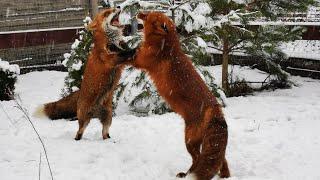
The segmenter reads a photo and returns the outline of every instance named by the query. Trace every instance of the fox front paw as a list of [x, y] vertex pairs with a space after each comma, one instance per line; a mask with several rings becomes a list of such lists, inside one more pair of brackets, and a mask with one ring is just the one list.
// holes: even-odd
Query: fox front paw
[[103, 135], [103, 140], [110, 139], [111, 138], [109, 134], [109, 133], [105, 135]]

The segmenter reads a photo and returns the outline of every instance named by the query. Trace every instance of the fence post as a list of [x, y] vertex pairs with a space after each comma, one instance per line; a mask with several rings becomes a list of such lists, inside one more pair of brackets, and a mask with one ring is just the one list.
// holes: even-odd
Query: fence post
[[98, 0], [89, 0], [90, 8], [90, 14], [93, 19], [98, 12]]

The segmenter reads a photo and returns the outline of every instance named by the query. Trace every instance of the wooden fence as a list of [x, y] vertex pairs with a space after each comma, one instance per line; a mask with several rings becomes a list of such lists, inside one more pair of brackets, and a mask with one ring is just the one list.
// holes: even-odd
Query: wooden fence
[[5, 0], [0, 0], [0, 58], [20, 65], [22, 72], [29, 72], [31, 69], [47, 67], [54, 68], [61, 68], [61, 62], [63, 59], [63, 54], [69, 51], [72, 43], [75, 39], [79, 30], [83, 27], [83, 19], [87, 16], [89, 16], [91, 11], [90, 0]]

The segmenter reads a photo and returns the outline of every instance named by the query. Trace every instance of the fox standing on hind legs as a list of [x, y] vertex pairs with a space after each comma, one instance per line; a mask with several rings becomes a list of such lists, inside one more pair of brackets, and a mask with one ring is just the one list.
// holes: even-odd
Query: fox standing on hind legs
[[122, 33], [122, 28], [119, 24], [118, 19], [120, 11], [119, 10], [107, 9], [98, 14], [92, 23], [87, 28], [93, 32], [94, 46], [89, 55], [80, 90], [69, 94], [69, 95], [57, 101], [45, 104], [45, 105], [37, 110], [34, 115], [39, 116], [45, 115], [46, 116], [53, 120], [57, 119], [78, 117], [79, 121], [79, 130], [75, 139], [80, 140], [83, 134], [85, 128], [88, 124], [91, 118], [99, 118], [103, 125], [103, 138], [105, 139], [109, 137], [108, 130], [111, 124], [112, 118], [112, 103], [113, 93], [117, 86], [120, 79], [121, 73], [125, 65], [124, 61], [134, 55], [135, 50], [129, 50], [125, 46], [126, 51], [120, 46]]
[[[121, 28], [117, 28], [118, 22], [118, 16], [120, 12], [113, 9], [107, 9], [98, 14], [88, 28], [93, 31], [93, 39], [94, 45], [89, 55], [81, 84], [78, 101], [77, 102], [77, 116], [79, 125], [79, 129], [74, 140], [80, 140], [82, 137], [85, 129], [89, 123], [91, 118], [95, 117], [99, 118], [103, 126], [102, 135], [103, 139], [110, 138], [109, 133], [109, 127], [111, 126], [112, 118], [112, 100], [113, 92], [115, 89], [119, 80], [121, 72], [121, 68], [116, 68], [118, 65], [132, 56], [134, 52], [127, 52], [115, 53], [110, 51], [108, 47], [109, 41], [107, 35], [108, 31], [116, 31], [113, 33], [117, 33], [121, 34]], [[117, 35], [118, 38], [121, 35]]]
[[147, 14], [140, 13], [137, 17], [144, 21], [144, 39], [134, 58], [133, 66], [146, 71], [150, 76], [156, 86], [159, 93], [168, 103], [173, 110], [184, 118], [185, 122], [185, 141], [188, 152], [191, 154], [193, 162], [187, 173], [179, 173], [176, 177], [184, 177], [189, 174], [199, 180], [209, 180], [220, 172], [220, 177], [229, 177], [230, 175], [225, 155], [228, 136], [227, 125], [221, 107], [214, 96], [210, 91], [193, 66], [190, 59], [184, 53], [181, 49], [181, 47], [174, 23], [168, 17], [161, 13], [154, 12]]

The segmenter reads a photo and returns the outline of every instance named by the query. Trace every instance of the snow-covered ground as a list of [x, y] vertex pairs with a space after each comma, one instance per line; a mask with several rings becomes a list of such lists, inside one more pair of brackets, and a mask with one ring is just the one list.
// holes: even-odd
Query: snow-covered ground
[[[320, 179], [319, 169], [320, 165], [320, 138], [319, 134], [320, 122], [320, 81], [307, 78], [292, 77], [298, 86], [290, 89], [258, 93], [253, 96], [228, 98], [228, 105], [225, 109], [225, 113], [229, 127], [229, 142], [227, 152], [227, 157], [232, 175], [232, 180], [265, 179], [315, 180]], [[185, 148], [183, 136], [184, 126], [183, 120], [177, 115], [172, 112], [161, 116], [139, 117], [124, 114], [114, 117], [111, 129], [111, 140], [102, 141], [100, 123], [96, 120], [92, 120], [84, 135], [84, 139], [79, 142], [73, 140], [78, 126], [77, 122], [72, 122], [63, 120], [51, 121], [45, 118], [41, 119], [33, 118], [32, 120], [42, 137], [46, 145], [55, 180], [150, 180], [166, 180], [175, 179], [176, 173], [187, 170], [191, 164], [191, 159]], [[41, 171], [41, 179], [50, 179], [41, 146], [29, 123], [24, 119], [21, 112], [16, 108], [14, 101], [0, 102], [0, 180], [33, 180], [38, 179], [39, 160], [40, 152], [42, 156]], [[35, 72], [19, 76], [16, 93], [20, 95], [23, 105], [31, 114], [38, 105], [58, 99], [66, 73], [50, 71]], [[238, 68], [236, 69], [246, 77], [255, 79], [262, 76], [262, 72]], [[215, 67], [214, 71], [218, 75], [220, 67]]]

